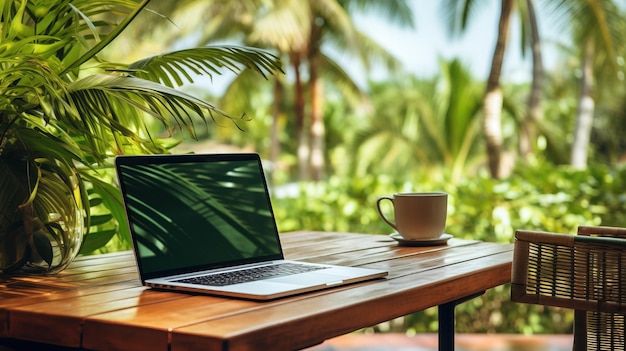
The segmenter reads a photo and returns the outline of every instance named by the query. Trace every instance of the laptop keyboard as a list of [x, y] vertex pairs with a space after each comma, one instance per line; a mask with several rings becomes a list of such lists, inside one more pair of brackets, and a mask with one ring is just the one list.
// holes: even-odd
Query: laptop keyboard
[[304, 273], [327, 268], [323, 266], [317, 266], [293, 263], [281, 263], [279, 264], [257, 267], [240, 270], [195, 277], [176, 280], [175, 282], [213, 286], [224, 286], [282, 276]]

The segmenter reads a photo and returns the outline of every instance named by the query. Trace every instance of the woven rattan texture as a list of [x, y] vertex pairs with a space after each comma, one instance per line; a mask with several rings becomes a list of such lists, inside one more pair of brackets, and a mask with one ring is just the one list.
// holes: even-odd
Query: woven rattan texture
[[541, 233], [533, 232], [530, 237], [524, 232], [517, 236], [516, 245], [523, 249], [523, 255], [514, 259], [514, 270], [526, 273], [525, 285], [521, 283], [522, 295], [511, 296], [513, 300], [587, 311], [585, 321], [585, 330], [575, 330], [575, 334], [586, 332], [586, 337], [579, 335], [578, 340], [586, 340], [585, 350], [625, 350], [626, 276], [626, 251], [624, 245], [615, 245], [615, 238], [623, 237], [624, 232], [612, 230], [609, 239], [590, 240], [570, 235], [571, 240], [563, 240], [563, 236], [551, 233]]

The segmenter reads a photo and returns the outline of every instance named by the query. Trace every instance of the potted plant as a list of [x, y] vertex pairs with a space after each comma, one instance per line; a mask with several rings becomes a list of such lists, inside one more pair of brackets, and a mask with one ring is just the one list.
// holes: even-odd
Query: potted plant
[[0, 211], [0, 271], [5, 272], [49, 273], [61, 271], [75, 257], [84, 241], [83, 236], [92, 225], [93, 216], [90, 210], [96, 192], [106, 199], [116, 198], [115, 189], [99, 174], [99, 167], [108, 163], [115, 155], [127, 153], [167, 153], [167, 139], [151, 134], [149, 125], [157, 121], [169, 130], [185, 130], [194, 135], [194, 120], [200, 118], [208, 123], [215, 118], [235, 119], [208, 102], [175, 89], [183, 81], [192, 81], [191, 73], [212, 75], [225, 68], [238, 73], [242, 68], [255, 70], [264, 75], [281, 72], [279, 60], [269, 53], [253, 48], [221, 46], [188, 49], [152, 57], [130, 64], [119, 64], [105, 61], [99, 55], [138, 15], [150, 1], [114, 0], [7, 0], [0, 9]]

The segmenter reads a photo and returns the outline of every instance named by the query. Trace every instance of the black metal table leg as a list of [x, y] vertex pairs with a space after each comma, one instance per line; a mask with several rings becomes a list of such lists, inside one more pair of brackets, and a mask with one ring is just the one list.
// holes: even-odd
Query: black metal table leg
[[438, 319], [439, 323], [438, 338], [439, 345], [438, 349], [441, 351], [453, 351], [455, 347], [455, 308], [457, 305], [484, 294], [484, 291], [458, 299], [438, 306]]

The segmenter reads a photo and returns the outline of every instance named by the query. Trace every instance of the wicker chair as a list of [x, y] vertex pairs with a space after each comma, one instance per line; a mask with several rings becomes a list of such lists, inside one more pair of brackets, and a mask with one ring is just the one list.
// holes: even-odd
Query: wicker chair
[[578, 229], [578, 235], [573, 235], [521, 230], [516, 231], [512, 276], [511, 301], [575, 309], [574, 334], [573, 350], [625, 350], [626, 282], [626, 228], [584, 226]]

